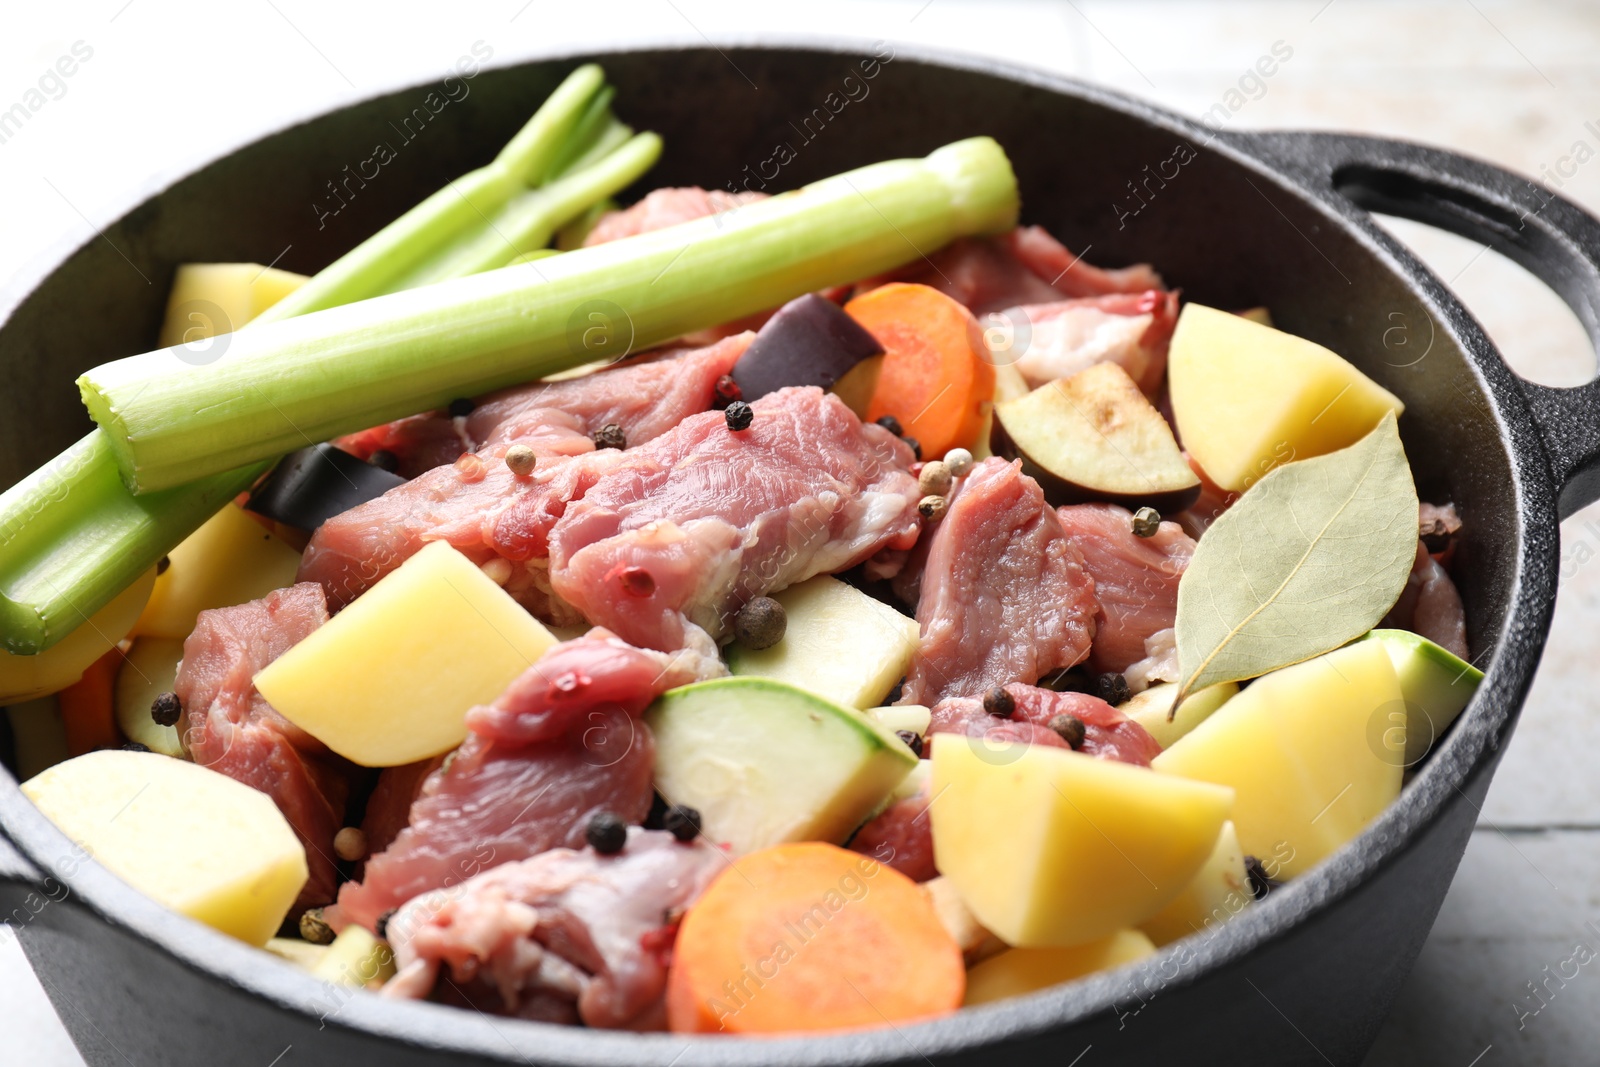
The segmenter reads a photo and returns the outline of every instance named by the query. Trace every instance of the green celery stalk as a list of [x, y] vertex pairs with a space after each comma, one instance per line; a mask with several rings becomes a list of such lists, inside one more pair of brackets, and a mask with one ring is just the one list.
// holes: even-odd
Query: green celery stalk
[[807, 292], [891, 270], [962, 236], [1001, 232], [1014, 226], [1019, 208], [1015, 178], [1002, 148], [990, 138], [973, 138], [940, 148], [925, 159], [896, 160], [864, 167], [734, 211], [551, 258], [535, 265], [489, 272], [360, 302], [239, 332], [218, 363], [193, 367], [166, 349], [94, 367], [78, 380], [89, 414], [108, 432], [125, 481], [136, 494], [160, 490], [331, 437], [593, 360], [580, 339], [590, 311], [608, 312], [641, 348], [781, 304]]
[[[99, 428], [0, 496], [0, 646], [16, 655], [45, 651], [119, 593], [231, 499], [249, 488], [269, 464], [257, 461], [180, 486], [134, 497], [120, 478], [109, 437]], [[497, 156], [495, 163], [460, 179], [354, 250], [250, 325], [288, 318], [311, 308], [374, 294], [404, 270], [483, 228], [484, 208], [491, 214], [530, 195], [528, 185], [547, 181], [564, 192], [545, 199], [549, 210], [581, 214], [597, 201], [605, 205], [620, 163], [604, 158], [628, 139], [629, 131], [608, 112], [613, 90], [602, 86], [602, 72], [591, 64], [574, 72]], [[613, 168], [584, 175], [579, 170], [599, 163]], [[555, 252], [535, 249], [522, 258], [529, 260]]]
[[515, 196], [542, 182], [566, 152], [566, 139], [589, 115], [589, 105], [603, 90], [603, 71], [590, 63], [571, 73], [490, 164], [456, 179], [317, 274], [313, 279], [253, 320], [257, 324], [273, 322], [400, 290], [402, 280], [450, 247], [465, 233], [475, 234]]
[[546, 247], [556, 232], [596, 201], [608, 198], [641, 177], [659, 157], [662, 145], [655, 133], [642, 133], [629, 138], [624, 135], [624, 143], [592, 165], [511, 199], [475, 236], [465, 238], [441, 257], [431, 261], [393, 287], [397, 291], [462, 277], [505, 266], [524, 253]]
[[0, 495], [0, 645], [13, 654], [37, 654], [67, 635], [242, 490], [247, 489], [269, 464], [261, 462], [167, 491], [134, 497], [121, 482], [106, 434], [96, 430]]

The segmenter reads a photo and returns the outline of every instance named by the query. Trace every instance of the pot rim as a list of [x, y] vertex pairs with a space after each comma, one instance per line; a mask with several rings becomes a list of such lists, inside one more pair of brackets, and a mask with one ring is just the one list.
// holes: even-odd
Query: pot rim
[[[1066, 76], [993, 58], [893, 42], [895, 60], [976, 73], [1052, 93], [1077, 97], [1210, 148], [1282, 194], [1310, 206], [1384, 262], [1468, 356], [1510, 457], [1516, 517], [1515, 575], [1484, 679], [1466, 710], [1399, 797], [1350, 844], [1210, 934], [1182, 939], [1141, 961], [1067, 984], [923, 1022], [859, 1031], [744, 1040], [695, 1035], [601, 1031], [474, 1014], [446, 1006], [354, 994], [328, 1012], [329, 987], [292, 966], [156, 904], [92, 862], [23, 797], [9, 773], [0, 774], [0, 828], [40, 872], [65, 884], [80, 905], [198, 972], [294, 1013], [382, 1040], [503, 1060], [535, 1055], [543, 1062], [599, 1067], [644, 1062], [738, 1065], [884, 1062], [928, 1057], [1033, 1037], [1117, 1013], [1117, 1003], [1180, 989], [1273, 943], [1398, 860], [1427, 826], [1458, 798], [1474, 803], [1463, 789], [1490, 768], [1528, 692], [1553, 611], [1558, 555], [1556, 495], [1548, 459], [1518, 382], [1474, 318], [1436, 275], [1326, 181], [1319, 186], [1272, 150], [1274, 132], [1219, 132], [1141, 99]], [[522, 53], [483, 66], [487, 70], [641, 53], [712, 49], [854, 55], [871, 41], [843, 36], [750, 34], [654, 39], [610, 46], [595, 43]], [[0, 326], [61, 265], [94, 239], [58, 241], [0, 290]], [[121, 218], [182, 180], [255, 143], [333, 113], [320, 110], [146, 185], [116, 217]], [[429, 83], [390, 86], [340, 105], [338, 110]], [[1177, 976], [1162, 977], [1176, 962]]]

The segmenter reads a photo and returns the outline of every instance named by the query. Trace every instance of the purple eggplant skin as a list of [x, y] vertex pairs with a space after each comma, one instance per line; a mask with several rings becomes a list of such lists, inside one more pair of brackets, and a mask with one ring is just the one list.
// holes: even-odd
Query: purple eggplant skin
[[885, 351], [875, 338], [836, 304], [816, 294], [807, 294], [787, 303], [768, 320], [730, 371], [746, 402], [782, 388], [792, 386], [817, 386], [827, 390], [856, 365]]
[[1166, 518], [1191, 506], [1198, 498], [1202, 487], [1198, 482], [1169, 491], [1160, 491], [1135, 495], [1110, 492], [1079, 483], [1050, 469], [1030, 455], [1017, 444], [1007, 430], [1000, 414], [997, 410], [992, 421], [990, 448], [993, 454], [1004, 459], [1021, 459], [1023, 472], [1037, 481], [1045, 495], [1047, 502], [1056, 507], [1086, 503], [1103, 502], [1116, 504], [1131, 510], [1149, 506]]

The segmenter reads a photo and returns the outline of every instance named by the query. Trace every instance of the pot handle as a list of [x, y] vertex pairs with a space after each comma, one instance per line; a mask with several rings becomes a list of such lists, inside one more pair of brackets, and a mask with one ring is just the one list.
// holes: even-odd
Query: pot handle
[[[1267, 148], [1276, 143], [1301, 164], [1315, 166], [1336, 191], [1359, 207], [1427, 224], [1485, 244], [1526, 268], [1565, 300], [1600, 350], [1600, 219], [1546, 187], [1492, 164], [1452, 152], [1405, 142], [1343, 134], [1298, 132], [1254, 134]], [[1576, 387], [1556, 388], [1517, 378], [1539, 430], [1560, 492], [1559, 509], [1563, 518], [1600, 498], [1600, 378]]]

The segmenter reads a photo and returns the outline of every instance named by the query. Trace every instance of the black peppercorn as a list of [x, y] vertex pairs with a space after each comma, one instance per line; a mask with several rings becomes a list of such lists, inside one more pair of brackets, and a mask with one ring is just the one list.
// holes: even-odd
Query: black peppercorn
[[1270, 877], [1260, 859], [1252, 855], [1245, 855], [1244, 862], [1248, 881], [1253, 897], [1258, 901], [1263, 899], [1283, 883]]
[[920, 443], [915, 437], [907, 436], [902, 436], [902, 440], [912, 451], [916, 459], [920, 461], [923, 457], [922, 450]]
[[389, 924], [396, 914], [398, 909], [388, 909], [378, 916], [374, 924], [374, 935], [381, 940], [387, 940], [387, 932]]
[[399, 463], [398, 455], [389, 450], [381, 449], [373, 452], [369, 458], [369, 464], [392, 473], [398, 471]]
[[922, 736], [911, 730], [897, 730], [896, 737], [900, 740], [911, 750], [914, 755], [921, 758], [924, 748], [924, 740]]
[[1001, 718], [1010, 718], [1015, 712], [1015, 701], [1009, 692], [1003, 688], [996, 686], [987, 691], [982, 700], [984, 710], [991, 715]]
[[168, 691], [160, 694], [153, 700], [151, 707], [151, 717], [157, 725], [165, 727], [175, 726], [181, 717], [182, 711], [181, 702], [175, 693]]
[[1086, 732], [1085, 724], [1077, 717], [1067, 714], [1059, 714], [1050, 719], [1048, 727], [1059, 736], [1074, 750], [1080, 750], [1085, 740]]
[[449, 416], [457, 418], [465, 417], [471, 414], [475, 407], [474, 402], [469, 398], [457, 398], [450, 401], [447, 409]]
[[1126, 678], [1122, 673], [1113, 672], [1101, 675], [1097, 681], [1097, 695], [1106, 702], [1114, 706], [1122, 704], [1129, 700], [1132, 695], [1131, 690]]
[[171, 565], [170, 557], [164, 554], [157, 562], [155, 567], [157, 576], [164, 574]]
[[883, 415], [876, 420], [876, 424], [887, 430], [897, 437], [903, 436], [903, 429], [902, 425], [896, 417], [892, 415]]
[[597, 449], [616, 449], [621, 450], [626, 448], [626, 436], [620, 424], [608, 423], [592, 435]]
[[701, 815], [697, 809], [683, 805], [673, 805], [668, 807], [662, 817], [662, 826], [680, 842], [691, 842], [701, 831]]
[[142, 752], [149, 752], [150, 748], [142, 743], [135, 741], [128, 741], [120, 747], [125, 751]]
[[610, 811], [603, 811], [593, 815], [586, 828], [586, 841], [598, 854], [611, 855], [621, 852], [627, 843], [627, 826], [620, 817]]
[[726, 423], [729, 430], [737, 432], [748, 429], [753, 421], [753, 410], [749, 404], [741, 400], [737, 400], [728, 404], [725, 410]]

